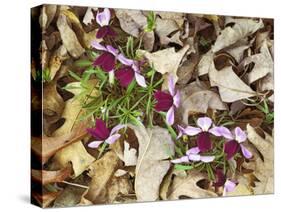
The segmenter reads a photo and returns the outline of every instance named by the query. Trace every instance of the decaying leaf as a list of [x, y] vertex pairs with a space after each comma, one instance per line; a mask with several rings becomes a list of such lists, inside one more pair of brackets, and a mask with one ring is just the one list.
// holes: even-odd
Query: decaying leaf
[[258, 178], [259, 182], [256, 182], [256, 187], [253, 188], [255, 194], [268, 194], [273, 193], [274, 189], [274, 164], [273, 162], [274, 158], [274, 154], [273, 147], [274, 149], [273, 139], [270, 135], [265, 132], [264, 131], [265, 137], [265, 138], [261, 137], [252, 126], [248, 124], [247, 127], [247, 132], [249, 141], [255, 146], [262, 156], [264, 158], [262, 158], [257, 155], [255, 159], [256, 161], [255, 160], [256, 167], [255, 165], [254, 175]]
[[70, 27], [67, 22], [67, 19], [65, 15], [64, 14], [60, 14], [57, 21], [57, 26], [59, 30], [63, 43], [63, 44], [69, 53], [72, 57], [77, 58], [81, 56], [84, 52], [85, 50], [81, 45], [79, 42], [77, 37], [73, 30]]
[[51, 55], [49, 63], [50, 79], [53, 80], [57, 72], [60, 68], [64, 60], [68, 59], [67, 49], [62, 45]]
[[61, 191], [56, 191], [58, 192], [46, 192], [43, 194], [36, 193], [34, 192], [33, 191], [32, 196], [37, 202], [37, 203], [41, 205], [41, 207], [45, 208], [47, 207], [60, 195]]
[[258, 95], [255, 91], [254, 91], [239, 78], [233, 71], [231, 66], [226, 67], [219, 71], [217, 71], [214, 65], [214, 63], [212, 63], [209, 69], [209, 75], [211, 86], [217, 86], [219, 89], [220, 96], [223, 102], [227, 102], [228, 103], [247, 98]]
[[96, 159], [90, 155], [86, 150], [84, 146], [81, 141], [78, 141], [68, 146], [57, 152], [53, 159], [55, 164], [59, 167], [61, 167], [62, 168], [68, 166], [71, 162], [74, 173], [72, 177], [74, 177], [74, 178], [78, 176], [87, 169], [88, 169], [89, 165]]
[[94, 14], [93, 12], [94, 8], [90, 7], [88, 7], [83, 19], [83, 23], [87, 25], [91, 24], [93, 20], [95, 20]]
[[[248, 78], [249, 83], [252, 83], [259, 79], [263, 78], [264, 77], [269, 74], [273, 73], [273, 60], [271, 55], [267, 46], [267, 42], [265, 40], [262, 45], [259, 54], [256, 54], [246, 58], [244, 61], [244, 66], [249, 64], [253, 62], [255, 65], [252, 71], [249, 73]], [[272, 80], [272, 84], [271, 89], [273, 89], [273, 78]]]
[[148, 59], [150, 65], [155, 68], [156, 71], [164, 75], [165, 74], [172, 74], [176, 82], [178, 80], [177, 71], [180, 64], [184, 55], [185, 55], [187, 51], [190, 47], [191, 46], [187, 45], [177, 52], [175, 52], [175, 48], [169, 48], [155, 52], [151, 53], [143, 50], [138, 50], [138, 54], [143, 55]]
[[216, 52], [235, 43], [241, 39], [246, 37], [256, 32], [256, 31], [264, 26], [262, 20], [256, 21], [252, 19], [235, 19], [230, 17], [226, 17], [226, 24], [234, 23], [234, 27], [227, 27], [223, 30], [222, 30], [220, 35], [218, 36], [216, 41], [212, 49], [213, 52]]
[[36, 170], [32, 169], [31, 171], [32, 179], [43, 184], [44, 185], [51, 183], [58, 182], [60, 182], [64, 180], [71, 175], [71, 173], [72, 169], [68, 166], [60, 170], [54, 171], [40, 170]]
[[147, 129], [143, 126], [135, 126], [131, 125], [130, 128], [134, 130], [139, 142], [139, 156], [137, 162], [136, 168], [135, 189], [136, 195], [138, 201], [154, 201], [159, 199], [159, 188], [162, 181], [165, 175], [168, 171], [171, 163], [167, 159], [174, 154], [174, 145], [170, 136], [167, 130], [156, 126], [151, 129]]
[[208, 109], [219, 110], [227, 110], [227, 107], [225, 103], [223, 103], [218, 94], [206, 88], [202, 83], [196, 81], [189, 84], [183, 89], [181, 91], [181, 113], [184, 124], [188, 124], [188, 118], [190, 114], [195, 113], [206, 113]]
[[218, 195], [217, 194], [211, 191], [201, 188], [196, 184], [201, 180], [206, 179], [205, 175], [199, 172], [193, 171], [189, 171], [188, 175], [187, 177], [183, 177], [177, 176], [173, 179], [172, 185], [171, 185], [168, 197], [169, 200], [176, 200], [182, 198], [198, 198], [215, 197]]
[[44, 5], [42, 8], [42, 12], [40, 18], [40, 22], [41, 28], [45, 31], [54, 18], [56, 14], [57, 9], [57, 5], [53, 5], [51, 4], [49, 5]]
[[88, 193], [86, 194], [86, 198], [88, 199], [94, 203], [105, 203], [107, 200], [106, 195], [107, 197], [107, 187], [109, 182], [112, 178], [117, 169], [121, 166], [121, 162], [117, 155], [112, 151], [109, 151], [100, 159], [96, 161], [91, 165], [89, 174], [92, 178], [92, 179]]

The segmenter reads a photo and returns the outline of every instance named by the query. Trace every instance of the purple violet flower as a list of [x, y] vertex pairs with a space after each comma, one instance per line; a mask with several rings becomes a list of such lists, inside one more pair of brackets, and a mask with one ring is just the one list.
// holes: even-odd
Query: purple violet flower
[[106, 125], [103, 120], [99, 119], [96, 120], [95, 128], [88, 128], [87, 130], [89, 134], [93, 136], [96, 140], [89, 143], [88, 146], [91, 148], [98, 148], [101, 143], [105, 142], [109, 144], [113, 144], [121, 135], [117, 133], [119, 130], [125, 127], [125, 125], [118, 125], [111, 129], [107, 128]]
[[206, 163], [212, 162], [215, 158], [215, 156], [202, 156], [198, 153], [200, 153], [200, 151], [198, 147], [194, 147], [186, 151], [186, 155], [177, 159], [171, 160], [171, 162], [176, 164], [179, 163], [189, 163], [191, 161], [200, 161]]
[[174, 122], [174, 118], [175, 108], [178, 108], [180, 103], [180, 93], [177, 89], [177, 92], [175, 88], [175, 83], [173, 78], [170, 74], [168, 81], [168, 85], [169, 93], [161, 91], [156, 91], [154, 95], [154, 97], [157, 101], [155, 108], [158, 112], [159, 111], [167, 112], [166, 118], [166, 122], [170, 125], [172, 125]]
[[119, 51], [113, 47], [109, 45], [104, 46], [99, 43], [95, 41], [92, 42], [92, 47], [98, 50], [102, 51], [102, 54], [96, 58], [96, 59], [93, 64], [95, 66], [100, 66], [104, 71], [109, 72], [113, 71], [115, 66], [117, 56], [118, 56]]
[[244, 156], [244, 157], [248, 159], [252, 157], [252, 154], [242, 143], [246, 141], [247, 140], [247, 136], [245, 132], [239, 127], [237, 127], [235, 128], [233, 133], [228, 129], [225, 127], [220, 127], [220, 131], [221, 135], [222, 136], [229, 140], [225, 143], [224, 148], [224, 152], [225, 152], [227, 156], [227, 160], [228, 160], [234, 157], [235, 154], [241, 150], [241, 151]]
[[115, 74], [116, 77], [119, 81], [121, 86], [123, 87], [127, 87], [133, 80], [135, 78], [137, 83], [142, 87], [146, 87], [147, 86], [145, 80], [145, 78], [140, 74], [140, 70], [138, 62], [135, 61], [127, 58], [122, 54], [119, 54], [117, 58], [124, 66], [123, 66], [116, 71]]
[[105, 8], [103, 12], [98, 12], [96, 16], [96, 21], [100, 26], [100, 27], [97, 32], [96, 36], [98, 39], [102, 38], [106, 36], [110, 36], [112, 37], [116, 36], [116, 32], [109, 26], [109, 22], [111, 18], [110, 10], [107, 8]]
[[216, 169], [216, 182], [214, 184], [215, 187], [219, 187], [223, 186], [224, 187], [223, 192], [223, 196], [225, 196], [227, 192], [231, 192], [235, 189], [236, 185], [236, 183], [234, 181], [227, 179], [222, 170], [223, 169]]
[[197, 145], [201, 153], [202, 152], [206, 152], [212, 149], [212, 143], [210, 138], [210, 134], [212, 134], [216, 136], [221, 136], [220, 129], [220, 127], [214, 127], [210, 129], [210, 128], [212, 124], [212, 120], [208, 117], [202, 117], [197, 119], [197, 126], [199, 126], [199, 128], [190, 126], [188, 126], [185, 128], [178, 126], [179, 132], [178, 138], [182, 136], [184, 134], [191, 136], [198, 135], [197, 141]]

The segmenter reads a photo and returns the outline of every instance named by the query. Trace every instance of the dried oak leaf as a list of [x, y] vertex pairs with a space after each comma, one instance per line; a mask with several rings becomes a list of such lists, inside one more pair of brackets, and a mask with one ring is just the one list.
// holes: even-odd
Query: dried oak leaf
[[78, 176], [86, 170], [95, 159], [95, 158], [90, 155], [86, 150], [82, 142], [78, 141], [64, 148], [56, 153], [53, 159], [54, 163], [54, 165], [59, 167], [62, 168], [67, 167], [71, 162], [73, 170], [74, 173], [72, 177], [74, 177], [74, 178]]
[[220, 35], [217, 38], [212, 48], [212, 52], [216, 52], [224, 48], [236, 43], [238, 41], [254, 33], [259, 29], [264, 27], [263, 21], [260, 19], [258, 22], [255, 20], [247, 18], [236, 18], [226, 17], [225, 24], [226, 25], [231, 23], [235, 25], [231, 26], [227, 26], [226, 28], [222, 30]]
[[[267, 43], [268, 42], [264, 41], [260, 49], [260, 53], [247, 57], [243, 62], [243, 64], [244, 66], [249, 64], [253, 62], [255, 65], [253, 69], [248, 75], [248, 81], [250, 84], [264, 77], [269, 74], [272, 74], [274, 66], [272, 57], [268, 48]], [[273, 76], [272, 79], [272, 85], [270, 86], [270, 90], [274, 89], [273, 88]]]
[[273, 139], [270, 135], [265, 132], [264, 131], [265, 137], [265, 138], [261, 137], [252, 126], [248, 124], [247, 127], [247, 131], [248, 139], [257, 149], [262, 156], [264, 158], [262, 158], [258, 155], [256, 155], [255, 160], [255, 164], [254, 174], [257, 178], [260, 181], [255, 183], [256, 186], [253, 188], [254, 192], [254, 194], [268, 194], [273, 193], [274, 189], [274, 146]]
[[36, 170], [32, 169], [31, 172], [32, 179], [38, 182], [43, 185], [49, 184], [50, 183], [61, 182], [70, 176], [72, 170], [70, 166], [68, 166], [64, 168], [56, 171], [42, 170]]
[[169, 160], [166, 160], [172, 155], [174, 155], [174, 144], [172, 140], [170, 135], [167, 130], [156, 126], [150, 129], [146, 129], [143, 125], [137, 126], [130, 125], [129, 127], [134, 130], [135, 134], [138, 139], [139, 143], [139, 154], [136, 167], [135, 187], [135, 191], [138, 201], [154, 201], [159, 199], [159, 193], [160, 185], [164, 177], [168, 171], [171, 165]]
[[81, 45], [75, 33], [68, 24], [67, 19], [67, 17], [63, 14], [61, 13], [58, 18], [57, 22], [57, 26], [61, 36], [63, 44], [69, 53], [72, 57], [77, 58], [81, 56], [85, 51], [85, 50]]
[[190, 47], [189, 45], [185, 45], [182, 49], [177, 52], [175, 52], [175, 48], [166, 48], [166, 49], [151, 53], [147, 51], [142, 50], [138, 50], [136, 54], [142, 55], [147, 59], [150, 65], [150, 66], [154, 67], [156, 71], [164, 75], [165, 74], [170, 74], [174, 76], [175, 82], [178, 80], [177, 71], [182, 59]]
[[184, 177], [179, 176], [175, 176], [169, 190], [168, 199], [169, 200], [176, 200], [178, 199], [187, 197], [188, 198], [202, 198], [213, 197], [217, 197], [217, 194], [211, 191], [201, 188], [196, 184], [200, 181], [206, 179], [206, 176], [202, 173], [195, 171], [188, 171], [188, 176]]
[[208, 109], [219, 110], [226, 110], [228, 109], [226, 104], [222, 102], [222, 101], [219, 95], [213, 91], [212, 91], [207, 88], [201, 83], [196, 81], [187, 85], [187, 86], [180, 90], [181, 96], [181, 107], [180, 111], [181, 111], [183, 122], [188, 125], [188, 118], [190, 114], [195, 113], [195, 114], [200, 113], [206, 113]]
[[155, 39], [154, 32], [144, 32], [143, 31], [145, 27], [147, 24], [147, 19], [145, 15], [140, 11], [136, 10], [115, 9], [115, 13], [120, 23], [121, 28], [127, 33], [135, 37], [139, 37], [142, 31], [143, 32], [143, 38], [144, 46], [147, 51], [151, 51], [153, 48], [154, 43]]
[[257, 95], [255, 91], [254, 91], [239, 78], [233, 71], [231, 66], [226, 67], [221, 70], [220, 71], [216, 70], [214, 63], [212, 62], [209, 68], [209, 77], [211, 85], [212, 86], [217, 86], [219, 89], [220, 96], [223, 102], [231, 103], [241, 99], [252, 97]]
[[122, 163], [118, 157], [113, 151], [109, 151], [101, 158], [93, 163], [90, 168], [89, 175], [92, 178], [88, 192], [85, 197], [89, 200], [94, 203], [105, 203], [107, 200], [108, 191], [107, 189], [108, 185], [117, 169], [122, 165]]
[[56, 152], [65, 147], [73, 143], [74, 142], [79, 140], [84, 137], [87, 133], [85, 129], [86, 127], [85, 123], [81, 123], [74, 127], [72, 131], [63, 135], [54, 137], [49, 137], [45, 136], [39, 137], [32, 137], [31, 147], [34, 154], [40, 159], [42, 164], [46, 163], [50, 157], [52, 157]]

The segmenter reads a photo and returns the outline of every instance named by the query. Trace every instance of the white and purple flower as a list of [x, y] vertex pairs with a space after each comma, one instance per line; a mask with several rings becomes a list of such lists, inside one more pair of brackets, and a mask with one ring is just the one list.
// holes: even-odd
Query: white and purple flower
[[215, 156], [204, 156], [199, 154], [200, 152], [199, 148], [198, 147], [194, 147], [186, 151], [186, 155], [181, 157], [177, 159], [171, 160], [171, 162], [176, 164], [179, 163], [189, 163], [193, 161], [196, 162], [200, 161], [205, 163], [209, 163], [213, 161], [215, 158]]
[[105, 72], [109, 72], [114, 71], [114, 69], [119, 51], [113, 47], [109, 45], [104, 46], [99, 43], [95, 41], [92, 42], [92, 47], [98, 50], [102, 51], [102, 54], [96, 58], [96, 59], [93, 64], [95, 66], [100, 66]]
[[216, 183], [215, 181], [214, 185], [217, 189], [217, 187], [222, 187], [223, 185], [223, 196], [225, 196], [227, 192], [230, 192], [234, 191], [235, 187], [237, 186], [235, 182], [231, 180], [227, 179], [222, 170], [223, 169], [216, 169]]
[[160, 91], [156, 91], [154, 95], [154, 99], [155, 98], [157, 102], [155, 106], [156, 111], [160, 111], [167, 112], [166, 117], [166, 121], [169, 125], [173, 125], [174, 123], [174, 118], [175, 108], [178, 108], [180, 103], [180, 92], [177, 90], [176, 92], [174, 79], [170, 74], [168, 82], [168, 86], [169, 94], [168, 92]]
[[135, 78], [136, 80], [136, 81], [141, 87], [145, 87], [147, 86], [145, 80], [145, 78], [141, 75], [140, 70], [139, 64], [138, 62], [131, 59], [126, 58], [123, 54], [119, 54], [117, 58], [123, 65], [122, 67], [118, 69], [115, 73], [116, 78], [119, 80], [120, 84], [123, 87], [127, 87]]
[[220, 127], [214, 127], [210, 129], [210, 128], [212, 125], [212, 120], [208, 117], [202, 117], [197, 119], [197, 127], [188, 126], [185, 128], [178, 126], [179, 132], [178, 138], [182, 136], [183, 134], [191, 136], [198, 135], [197, 141], [197, 145], [201, 153], [202, 152], [206, 152], [212, 149], [212, 143], [210, 138], [210, 134], [212, 134], [216, 136], [221, 136], [220, 129]]
[[116, 36], [116, 32], [109, 26], [109, 23], [111, 18], [111, 14], [109, 9], [107, 8], [105, 8], [103, 12], [98, 12], [96, 16], [96, 21], [100, 26], [100, 27], [97, 32], [96, 36], [98, 39], [103, 38], [106, 36], [110, 36], [112, 37]]
[[234, 130], [234, 132], [231, 132], [228, 128], [224, 127], [220, 127], [220, 132], [221, 136], [225, 137], [228, 141], [225, 143], [224, 147], [224, 151], [226, 154], [227, 160], [229, 160], [234, 157], [236, 153], [237, 153], [241, 150], [242, 153], [244, 157], [248, 159], [252, 157], [252, 153], [242, 144], [247, 140], [247, 136], [246, 134], [240, 127], [236, 127]]
[[88, 133], [96, 139], [88, 144], [89, 147], [92, 148], [98, 148], [100, 144], [104, 143], [104, 142], [108, 144], [113, 144], [116, 140], [120, 138], [121, 135], [119, 134], [118, 133], [119, 130], [125, 127], [125, 125], [118, 125], [111, 129], [111, 130], [108, 128], [107, 127], [103, 120], [99, 119], [97, 119], [95, 124], [95, 128], [89, 128], [87, 129]]

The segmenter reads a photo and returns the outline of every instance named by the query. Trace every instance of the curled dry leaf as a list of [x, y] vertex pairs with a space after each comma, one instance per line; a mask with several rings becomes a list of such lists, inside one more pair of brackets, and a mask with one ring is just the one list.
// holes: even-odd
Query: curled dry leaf
[[211, 191], [201, 188], [196, 184], [201, 180], [207, 179], [207, 177], [202, 173], [194, 171], [189, 171], [188, 176], [186, 177], [175, 176], [169, 190], [168, 200], [175, 200], [179, 199], [183, 197], [192, 198], [198, 198], [215, 197], [218, 195], [217, 194]]
[[43, 5], [42, 10], [42, 12], [40, 16], [40, 21], [41, 29], [42, 27], [43, 31], [45, 31], [53, 20], [56, 14], [57, 10], [57, 6], [55, 5], [49, 4], [51, 5]]
[[[248, 75], [248, 79], [249, 83], [252, 83], [259, 79], [263, 78], [264, 77], [269, 74], [272, 74], [274, 65], [273, 64], [273, 60], [269, 50], [267, 46], [267, 42], [265, 40], [261, 46], [260, 53], [247, 57], [243, 62], [243, 64], [244, 66], [249, 64], [253, 62], [255, 65], [253, 69]], [[273, 77], [272, 79], [272, 84], [270, 87], [272, 91], [273, 88]]]
[[130, 125], [129, 127], [134, 130], [135, 134], [138, 139], [139, 143], [139, 156], [137, 162], [136, 168], [135, 187], [135, 191], [138, 201], [154, 201], [159, 199], [159, 193], [160, 185], [164, 177], [168, 171], [170, 167], [170, 161], [166, 160], [167, 159], [174, 154], [174, 144], [172, 140], [170, 135], [167, 130], [156, 126], [150, 129], [146, 129], [143, 125], [137, 126]]
[[84, 137], [87, 133], [85, 129], [86, 127], [85, 123], [81, 123], [73, 128], [73, 130], [69, 133], [67, 133], [63, 135], [55, 137], [49, 137], [45, 136], [41, 137], [32, 137], [31, 147], [34, 154], [40, 159], [42, 164], [46, 163], [50, 157], [54, 155], [56, 152], [65, 147], [80, 139]]
[[119, 10], [115, 10], [116, 15], [120, 23], [121, 28], [127, 33], [135, 37], [139, 37], [142, 32], [143, 32], [143, 36], [144, 48], [148, 51], [152, 51], [155, 39], [154, 32], [144, 32], [143, 30], [147, 24], [147, 20], [145, 15], [140, 11], [134, 10], [129, 10], [117, 9]]
[[83, 54], [85, 50], [81, 45], [75, 33], [70, 27], [68, 24], [66, 16], [64, 14], [60, 14], [57, 21], [57, 26], [59, 30], [62, 40], [63, 44], [69, 53], [72, 57], [77, 58], [79, 57]]
[[86, 150], [82, 142], [78, 141], [64, 148], [56, 153], [53, 159], [54, 161], [55, 166], [57, 166], [61, 168], [67, 167], [71, 162], [73, 170], [74, 173], [72, 177], [76, 177], [83, 173], [95, 159], [95, 158], [90, 155]]
[[138, 50], [137, 54], [142, 55], [148, 59], [150, 65], [155, 68], [156, 71], [164, 75], [165, 74], [170, 74], [174, 76], [175, 82], [178, 80], [177, 71], [180, 64], [184, 55], [185, 55], [187, 51], [190, 47], [191, 46], [187, 45], [177, 52], [175, 52], [175, 48], [166, 48], [166, 49], [151, 53], [143, 50]]
[[273, 193], [274, 189], [274, 162], [273, 164], [274, 156], [274, 150], [273, 139], [270, 135], [265, 132], [264, 131], [265, 137], [265, 138], [261, 137], [252, 126], [248, 124], [247, 127], [247, 132], [249, 141], [255, 146], [262, 156], [264, 158], [262, 158], [258, 155], [256, 155], [255, 160], [255, 164], [254, 175], [258, 178], [259, 182], [256, 182], [256, 187], [252, 188], [254, 189], [254, 194], [266, 194]]
[[219, 110], [227, 110], [227, 104], [223, 103], [218, 94], [206, 88], [202, 83], [196, 81], [189, 84], [183, 89], [179, 92], [181, 92], [181, 109], [180, 109], [182, 116], [183, 122], [188, 125], [188, 118], [190, 114], [195, 113], [195, 114], [200, 113], [206, 113], [208, 109]]
[[105, 203], [107, 200], [107, 195], [108, 189], [107, 191], [108, 184], [114, 175], [116, 171], [122, 164], [120, 160], [116, 154], [112, 151], [109, 151], [100, 159], [96, 161], [91, 165], [89, 174], [92, 178], [90, 185], [90, 187], [88, 192], [85, 197], [94, 203]]
[[59, 170], [55, 171], [43, 170], [36, 170], [32, 169], [31, 171], [32, 179], [44, 185], [51, 183], [60, 182], [64, 181], [67, 178], [71, 175], [72, 168], [69, 166]]
[[69, 58], [69, 57], [67, 53], [67, 49], [62, 45], [51, 55], [49, 63], [50, 79], [53, 80], [57, 72], [60, 68], [63, 62], [64, 61]]
[[254, 91], [239, 78], [233, 71], [231, 66], [226, 67], [221, 70], [220, 71], [216, 70], [214, 63], [211, 63], [210, 67], [209, 68], [209, 77], [211, 85], [212, 86], [217, 86], [219, 89], [220, 96], [223, 102], [231, 103], [241, 99], [252, 97], [257, 95], [258, 94]]
[[215, 43], [211, 51], [216, 52], [224, 48], [236, 43], [238, 41], [254, 33], [259, 29], [265, 26], [264, 25], [262, 21], [263, 20], [256, 21], [252, 19], [234, 19], [230, 17], [226, 17], [226, 24], [234, 23], [234, 26], [230, 27], [230, 26], [226, 27], [217, 38]]
[[95, 20], [94, 14], [93, 12], [94, 8], [90, 7], [88, 7], [86, 12], [85, 14], [82, 22], [86, 25], [87, 25], [91, 24], [93, 20]]
[[37, 203], [41, 205], [41, 207], [45, 208], [47, 207], [60, 195], [61, 191], [57, 191], [59, 192], [45, 192], [44, 194], [40, 194], [35, 192], [32, 193], [32, 197], [37, 201]]

